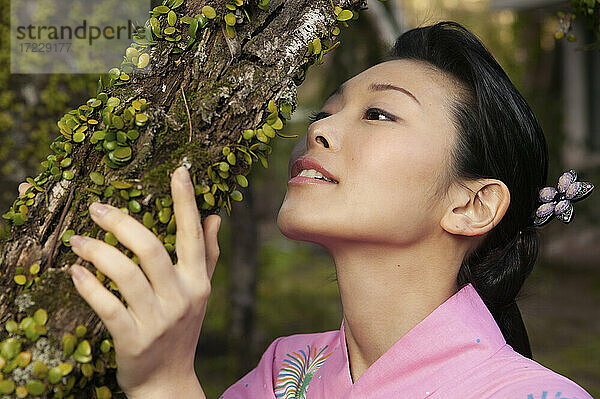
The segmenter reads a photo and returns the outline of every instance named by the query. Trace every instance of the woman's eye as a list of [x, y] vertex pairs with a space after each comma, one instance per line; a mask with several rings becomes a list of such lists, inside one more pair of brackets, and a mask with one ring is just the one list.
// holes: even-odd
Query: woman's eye
[[[372, 115], [376, 120], [385, 120], [387, 119], [383, 119], [386, 118], [388, 119], [386, 120], [395, 121], [396, 119], [397, 118], [390, 114], [385, 111], [378, 108], [370, 108], [366, 110], [365, 114], [368, 118], [369, 120]], [[385, 118], [381, 118], [382, 116]]]
[[329, 113], [325, 112], [312, 112], [308, 117], [308, 118], [311, 124], [317, 120], [321, 119], [330, 115]]
[[[368, 108], [365, 112], [365, 116], [370, 120], [383, 120], [396, 121], [397, 119], [396, 117], [379, 108]], [[312, 112], [308, 118], [311, 123], [331, 115], [326, 112]]]

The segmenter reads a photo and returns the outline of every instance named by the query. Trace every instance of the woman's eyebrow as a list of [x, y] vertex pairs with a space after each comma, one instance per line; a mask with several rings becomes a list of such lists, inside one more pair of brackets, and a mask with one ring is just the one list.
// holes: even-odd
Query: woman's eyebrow
[[409, 91], [401, 87], [398, 87], [394, 85], [387, 83], [371, 83], [368, 88], [372, 91], [396, 90], [403, 93], [407, 95], [414, 100], [417, 104], [421, 105], [420, 101]]
[[[403, 88], [387, 83], [371, 83], [368, 87], [370, 91], [379, 91], [392, 90], [396, 90], [403, 93], [407, 95], [418, 104], [421, 105], [420, 101], [409, 91]], [[328, 98], [338, 95], [342, 96], [345, 88], [345, 84], [341, 84]]]

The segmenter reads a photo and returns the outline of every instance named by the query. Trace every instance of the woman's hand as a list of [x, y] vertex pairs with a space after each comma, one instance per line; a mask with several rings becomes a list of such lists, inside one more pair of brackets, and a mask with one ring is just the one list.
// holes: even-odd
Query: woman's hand
[[82, 236], [72, 236], [70, 242], [75, 253], [93, 264], [116, 284], [127, 303], [127, 307], [114, 295], [107, 290], [90, 271], [74, 263], [70, 270], [76, 289], [103, 321], [112, 336], [116, 353], [117, 381], [129, 398], [205, 398], [194, 371], [194, 355], [211, 288], [210, 282], [220, 252], [217, 238], [221, 219], [219, 215], [209, 215], [201, 226], [192, 183], [186, 167], [180, 167], [172, 174], [171, 189], [177, 228], [176, 241], [177, 264], [173, 265], [167, 251], [157, 237], [138, 221], [114, 207], [98, 203], [90, 205], [90, 214], [95, 222], [106, 231], [112, 232], [121, 243], [135, 253], [140, 261], [141, 268], [119, 250], [101, 240]]

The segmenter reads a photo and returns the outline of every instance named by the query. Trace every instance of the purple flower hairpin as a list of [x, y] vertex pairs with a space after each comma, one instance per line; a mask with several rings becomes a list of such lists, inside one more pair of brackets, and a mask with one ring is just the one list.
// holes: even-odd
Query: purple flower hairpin
[[539, 191], [539, 199], [544, 203], [537, 208], [535, 216], [534, 225], [539, 226], [543, 225], [550, 221], [553, 216], [555, 216], [564, 223], [569, 223], [573, 216], [573, 207], [572, 202], [580, 200], [589, 195], [595, 186], [588, 182], [578, 182], [575, 170], [571, 170], [562, 174], [558, 181], [557, 188], [551, 187], [545, 187]]

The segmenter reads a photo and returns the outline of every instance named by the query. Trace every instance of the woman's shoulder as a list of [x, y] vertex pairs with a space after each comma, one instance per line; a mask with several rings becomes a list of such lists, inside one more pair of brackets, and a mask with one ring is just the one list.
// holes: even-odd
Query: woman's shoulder
[[502, 348], [479, 367], [474, 368], [474, 376], [485, 380], [489, 398], [534, 399], [594, 399], [587, 391], [575, 382], [568, 378], [532, 359], [527, 358], [515, 351], [510, 345], [506, 344]]

